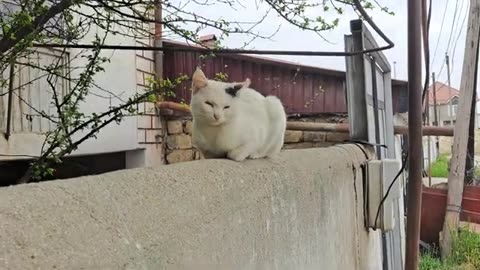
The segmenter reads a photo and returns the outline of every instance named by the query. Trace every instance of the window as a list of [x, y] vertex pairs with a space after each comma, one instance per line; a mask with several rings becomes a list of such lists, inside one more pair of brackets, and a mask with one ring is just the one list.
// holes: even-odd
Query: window
[[448, 107], [448, 116], [453, 117], [455, 117], [457, 114], [458, 109], [458, 105], [456, 104], [449, 104]]
[[[54, 128], [54, 123], [44, 117], [40, 116], [42, 112], [50, 116], [56, 115], [56, 108], [52, 102], [54, 92], [60, 99], [64, 97], [69, 90], [69, 83], [67, 70], [69, 65], [69, 57], [68, 53], [51, 49], [37, 49], [25, 57], [18, 59], [18, 63], [14, 68], [15, 75], [12, 82], [7, 81], [6, 86], [0, 88], [0, 121], [0, 131], [6, 131], [7, 115], [9, 109], [12, 111], [10, 133], [23, 132], [44, 133]], [[46, 78], [49, 72], [45, 70], [48, 66], [56, 65], [61, 66], [63, 71], [59, 76], [52, 79], [54, 90]], [[12, 95], [13, 100], [12, 107], [8, 109], [8, 97], [7, 93], [11, 83], [13, 88]], [[8, 81], [10, 66], [3, 75]]]

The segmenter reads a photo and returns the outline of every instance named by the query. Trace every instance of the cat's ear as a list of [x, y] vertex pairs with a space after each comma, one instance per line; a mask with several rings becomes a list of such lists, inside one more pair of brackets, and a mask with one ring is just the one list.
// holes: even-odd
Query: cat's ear
[[244, 88], [248, 88], [250, 86], [251, 82], [252, 81], [248, 78], [247, 77], [245, 81], [240, 84], [242, 84]]
[[236, 96], [238, 91], [243, 88], [247, 88], [249, 87], [251, 83], [250, 79], [247, 78], [244, 82], [238, 83], [236, 83], [232, 86], [225, 89], [226, 93], [233, 97], [235, 97]]
[[192, 77], [192, 89], [193, 93], [196, 93], [198, 90], [207, 86], [208, 81], [205, 75], [200, 68], [197, 67]]

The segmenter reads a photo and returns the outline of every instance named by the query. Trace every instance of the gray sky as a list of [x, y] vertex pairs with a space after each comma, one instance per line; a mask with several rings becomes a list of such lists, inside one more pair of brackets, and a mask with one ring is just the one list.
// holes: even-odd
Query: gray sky
[[[447, 82], [447, 74], [445, 64], [445, 52], [449, 51], [451, 62], [451, 80], [452, 86], [458, 88], [460, 84], [460, 80], [467, 21], [468, 0], [433, 0], [432, 18], [430, 32], [430, 45], [432, 65], [431, 69], [437, 73], [437, 81]], [[345, 13], [340, 17], [340, 23], [338, 27], [331, 31], [324, 33], [324, 37], [334, 44], [328, 43], [314, 33], [301, 30], [287, 23], [273, 12], [268, 17], [257, 29], [264, 34], [270, 34], [280, 25], [280, 31], [270, 40], [257, 39], [248, 48], [261, 49], [294, 50], [344, 50], [344, 35], [349, 33], [349, 21], [356, 18], [356, 14], [351, 9], [347, 8]], [[369, 12], [376, 23], [387, 35], [395, 43], [395, 47], [385, 52], [393, 68], [393, 62], [397, 61], [396, 68], [397, 79], [405, 80], [407, 76], [407, 1], [397, 1], [379, 0], [383, 4], [396, 13], [393, 17], [378, 10]], [[211, 6], [200, 10], [196, 10], [197, 13], [214, 18], [222, 17], [228, 20], [253, 20], [262, 16], [267, 6], [263, 4], [257, 5], [255, 0], [243, 0], [244, 8], [239, 6], [236, 11], [224, 5]], [[345, 59], [341, 57], [310, 57], [288, 56], [268, 56], [281, 58], [299, 63], [340, 70], [345, 70]], [[233, 48], [241, 46], [248, 38], [244, 36], [231, 36], [226, 41], [226, 45]], [[312, 16], [324, 14], [326, 18], [335, 18], [339, 16], [332, 12], [315, 14], [311, 11]], [[442, 18], [446, 7], [446, 13], [442, 31]], [[211, 30], [204, 30], [202, 34], [216, 33]], [[386, 44], [376, 35], [377, 43]]]

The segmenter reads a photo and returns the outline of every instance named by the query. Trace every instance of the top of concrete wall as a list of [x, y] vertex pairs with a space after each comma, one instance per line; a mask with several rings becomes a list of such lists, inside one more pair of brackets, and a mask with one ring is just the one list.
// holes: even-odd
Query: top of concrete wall
[[239, 163], [227, 160], [204, 160], [151, 168], [120, 171], [97, 176], [0, 188], [0, 269], [199, 269], [203, 266], [208, 269], [315, 269], [379, 269], [370, 260], [380, 263], [380, 252], [372, 247], [374, 233], [367, 234], [363, 228], [361, 197], [361, 176], [359, 165], [366, 158], [357, 146], [341, 145], [329, 148], [285, 151], [275, 160], [258, 160]]

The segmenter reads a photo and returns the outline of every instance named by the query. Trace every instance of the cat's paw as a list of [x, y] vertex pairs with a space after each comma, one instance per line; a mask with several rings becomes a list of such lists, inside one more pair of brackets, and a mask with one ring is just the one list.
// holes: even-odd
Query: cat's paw
[[251, 159], [260, 159], [265, 157], [265, 155], [260, 154], [256, 153], [258, 154], [253, 154], [248, 157]]
[[249, 155], [245, 148], [244, 147], [240, 147], [238, 148], [233, 150], [229, 152], [228, 151], [227, 157], [232, 160], [239, 162], [244, 161]]

